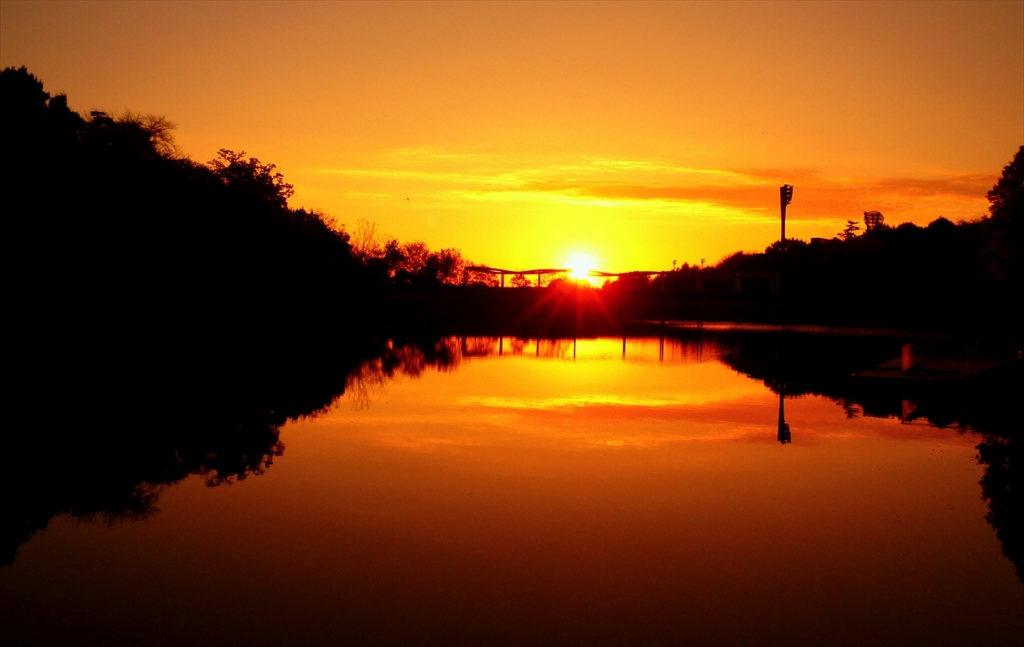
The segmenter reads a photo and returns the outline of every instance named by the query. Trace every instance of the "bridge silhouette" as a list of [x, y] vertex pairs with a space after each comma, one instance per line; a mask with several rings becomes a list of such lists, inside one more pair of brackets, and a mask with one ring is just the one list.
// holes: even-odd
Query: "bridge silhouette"
[[[542, 268], [523, 270], [514, 270], [484, 266], [466, 266], [463, 271], [462, 284], [467, 286], [470, 274], [500, 275], [500, 287], [505, 288], [505, 275], [536, 277], [537, 287], [542, 287], [542, 277], [549, 275], [571, 275], [575, 271], [570, 268]], [[771, 295], [779, 295], [779, 273], [728, 273], [708, 271], [699, 269], [696, 278], [696, 292], [704, 292], [705, 281], [719, 281], [732, 280], [734, 293], [742, 293], [743, 279], [769, 279], [771, 283]], [[666, 277], [678, 271], [679, 270], [635, 270], [623, 272], [608, 272], [597, 270], [588, 270], [587, 276], [594, 278], [647, 277]], [[664, 281], [661, 286], [664, 290]]]

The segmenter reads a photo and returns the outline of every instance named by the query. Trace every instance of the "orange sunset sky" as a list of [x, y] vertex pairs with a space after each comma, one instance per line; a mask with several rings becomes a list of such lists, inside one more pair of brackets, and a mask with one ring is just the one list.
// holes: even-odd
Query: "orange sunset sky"
[[458, 247], [474, 261], [510, 268], [565, 266], [573, 255], [589, 256], [594, 267], [610, 271], [668, 268], [672, 262], [713, 262], [733, 250], [759, 251], [778, 237], [778, 185], [796, 186], [786, 228], [791, 237], [832, 236], [867, 210], [880, 210], [890, 224], [979, 217], [987, 212], [986, 192], [1024, 140], [1024, 2], [918, 3], [521, 3], [28, 3], [4, 1], [0, 7], [0, 65], [29, 67], [52, 93], [65, 92], [75, 110], [133, 111], [163, 115], [178, 125], [176, 138], [184, 154], [205, 162], [220, 148], [243, 150], [277, 166], [297, 189], [291, 205], [321, 208], [352, 229], [360, 218], [377, 222], [384, 233], [438, 247]]

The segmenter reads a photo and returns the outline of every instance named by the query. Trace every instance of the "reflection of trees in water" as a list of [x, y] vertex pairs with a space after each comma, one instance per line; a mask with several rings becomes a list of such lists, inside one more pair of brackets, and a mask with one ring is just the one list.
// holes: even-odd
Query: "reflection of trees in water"
[[986, 435], [977, 447], [979, 463], [985, 466], [985, 474], [980, 482], [983, 496], [989, 503], [989, 511], [985, 518], [993, 527], [1003, 547], [1003, 552], [1016, 566], [1018, 577], [1024, 582], [1024, 505], [1024, 500], [1022, 496], [1024, 465], [1020, 439], [995, 435]]
[[[10, 480], [3, 488], [4, 505], [0, 518], [0, 564], [11, 563], [18, 547], [39, 530], [46, 528], [52, 516], [67, 514], [80, 519], [116, 522], [143, 519], [155, 512], [162, 489], [192, 475], [201, 475], [211, 487], [262, 474], [285, 449], [279, 438], [279, 427], [289, 416], [271, 416], [261, 425], [221, 419], [223, 426], [198, 423], [202, 431], [142, 422], [144, 416], [160, 413], [135, 411], [127, 415], [137, 424], [111, 423], [96, 431], [85, 430], [64, 419], [56, 429], [34, 430], [31, 437], [14, 439], [10, 449], [18, 461], [6, 475]], [[206, 412], [192, 411], [201, 417]], [[176, 423], [188, 425], [184, 419]]]
[[442, 371], [455, 370], [461, 361], [462, 357], [455, 338], [443, 338], [445, 339], [398, 343], [390, 341], [372, 357], [365, 359], [352, 369], [346, 378], [345, 391], [359, 409], [368, 406], [374, 396], [380, 394], [385, 383], [399, 374], [417, 377], [430, 367]]
[[722, 339], [727, 350], [722, 354], [723, 361], [735, 370], [760, 380], [780, 397], [812, 394], [830, 398], [842, 407], [848, 418], [861, 416], [897, 418], [904, 422], [921, 421], [936, 427], [957, 429], [959, 433], [977, 433], [981, 440], [977, 447], [979, 464], [985, 466], [985, 474], [981, 480], [982, 495], [989, 505], [987, 520], [993, 527], [1003, 547], [1004, 554], [1014, 563], [1019, 578], [1024, 582], [1024, 503], [1022, 477], [1024, 466], [1019, 435], [1024, 427], [1024, 416], [1017, 402], [1022, 385], [1020, 371], [997, 381], [973, 387], [918, 389], [914, 391], [902, 391], [857, 383], [849, 378], [851, 373], [871, 367], [897, 354], [900, 345], [875, 340], [746, 335]]
[[349, 373], [362, 357], [374, 350], [371, 344], [358, 353], [324, 348], [315, 363], [287, 360], [270, 352], [250, 352], [197, 362], [195, 355], [159, 372], [145, 369], [144, 361], [128, 367], [124, 357], [107, 365], [117, 369], [100, 376], [89, 372], [95, 364], [82, 362], [80, 370], [66, 364], [51, 375], [27, 375], [16, 399], [18, 423], [5, 444], [9, 469], [4, 470], [0, 498], [0, 565], [12, 562], [19, 547], [58, 514], [113, 523], [145, 518], [156, 512], [160, 494], [166, 487], [197, 474], [210, 486], [216, 486], [263, 474], [284, 451], [279, 429], [288, 421], [324, 411], [345, 389]]
[[476, 358], [500, 356], [532, 356], [546, 358], [568, 358], [573, 356], [573, 339], [531, 339], [512, 336], [486, 337], [460, 337], [450, 336], [437, 339], [424, 339], [399, 342], [389, 341], [375, 357], [364, 360], [351, 371], [346, 383], [346, 393], [354, 402], [357, 408], [368, 406], [374, 397], [381, 395], [383, 386], [397, 375], [416, 377], [429, 369], [445, 372], [456, 370], [463, 362]]
[[[368, 403], [375, 390], [397, 375], [418, 376], [427, 370], [453, 371], [465, 358], [486, 355], [487, 341], [448, 337], [421, 341], [353, 344], [342, 350], [318, 346], [313, 361], [295, 361], [293, 354], [278, 355], [266, 348], [214, 360], [198, 352], [179, 359], [173, 371], [165, 364], [160, 372], [146, 368], [146, 361], [132, 364], [122, 356], [106, 362], [114, 376], [101, 379], [84, 368], [77, 372], [63, 365], [54, 374], [25, 376], [19, 411], [24, 422], [5, 447], [12, 467], [4, 472], [0, 498], [0, 564], [12, 563], [19, 546], [61, 513], [83, 520], [114, 523], [143, 519], [155, 512], [163, 489], [198, 474], [212, 487], [263, 474], [284, 451], [279, 430], [286, 422], [322, 412], [346, 391], [359, 403]], [[81, 361], [83, 367], [97, 364]]]

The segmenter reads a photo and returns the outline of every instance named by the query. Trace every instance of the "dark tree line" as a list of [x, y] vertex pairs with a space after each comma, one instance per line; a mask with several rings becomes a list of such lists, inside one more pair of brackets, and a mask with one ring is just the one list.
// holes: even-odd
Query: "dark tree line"
[[173, 125], [163, 118], [132, 114], [115, 117], [99, 111], [83, 116], [71, 110], [64, 95], [51, 96], [25, 67], [0, 72], [0, 140], [2, 144], [2, 196], [6, 226], [9, 302], [21, 305], [16, 313], [25, 334], [48, 330], [56, 337], [72, 331], [56, 330], [72, 321], [88, 335], [143, 336], [174, 331], [174, 337], [228, 342], [239, 337], [308, 338], [310, 325], [358, 326], [364, 314], [366, 290], [394, 285], [433, 286], [460, 282], [465, 261], [457, 249], [430, 251], [424, 243], [403, 244], [357, 227], [355, 240], [330, 217], [316, 210], [289, 207], [293, 188], [274, 167], [244, 153], [222, 149], [214, 160], [203, 164], [179, 155], [172, 138]]
[[[771, 274], [779, 277], [777, 303], [793, 305], [796, 319], [845, 324], [918, 325], [934, 327], [964, 326], [984, 330], [998, 329], [1019, 335], [1024, 329], [1024, 319], [1017, 313], [1024, 291], [1022, 264], [1024, 249], [1024, 147], [1020, 148], [989, 194], [990, 216], [973, 221], [955, 223], [940, 217], [923, 227], [907, 222], [894, 227], [882, 225], [863, 229], [853, 220], [838, 238], [810, 242], [790, 239], [773, 243], [762, 253], [736, 252], [705, 270], [687, 265], [660, 277], [624, 276], [602, 290], [613, 303], [630, 302], [637, 308], [646, 299], [670, 300], [676, 296], [696, 293], [701, 281], [704, 298], [733, 295], [735, 275], [742, 275], [742, 291], [753, 296], [766, 296], [772, 292]], [[757, 318], [758, 312], [750, 311], [738, 316]]]
[[952, 295], [963, 296], [976, 287], [990, 285], [983, 261], [983, 226], [981, 222], [955, 224], [940, 217], [925, 228], [907, 222], [894, 228], [880, 227], [859, 235], [808, 244], [799, 240], [788, 240], [783, 244], [775, 243], [762, 254], [735, 254], [722, 261], [716, 269], [728, 272], [776, 272], [784, 275], [787, 294], [816, 299], [823, 302], [857, 300], [867, 307], [874, 305], [914, 305], [946, 299]]
[[39, 81], [23, 68], [0, 71], [0, 131], [8, 293], [13, 317], [27, 340], [113, 341], [159, 335], [195, 341], [197, 336], [219, 337], [221, 342], [241, 336], [288, 333], [297, 310], [309, 321], [328, 316], [349, 315], [343, 295], [353, 293], [356, 272], [347, 235], [315, 211], [288, 208], [287, 199], [293, 191], [273, 166], [225, 149], [208, 165], [176, 155], [169, 123], [160, 118], [131, 115], [116, 117], [97, 111], [84, 117], [69, 109], [64, 95], [50, 96]]
[[457, 285], [462, 282], [465, 268], [472, 264], [464, 258], [459, 249], [449, 248], [433, 251], [423, 242], [415, 241], [403, 244], [397, 238], [380, 235], [376, 223], [360, 220], [352, 233], [353, 253], [359, 264], [364, 281], [371, 286], [434, 288], [444, 285]]

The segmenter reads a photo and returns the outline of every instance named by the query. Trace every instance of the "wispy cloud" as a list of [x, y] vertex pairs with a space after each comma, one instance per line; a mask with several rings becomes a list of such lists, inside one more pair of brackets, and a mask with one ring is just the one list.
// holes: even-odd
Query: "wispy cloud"
[[513, 174], [483, 174], [444, 172], [436, 172], [389, 169], [330, 169], [320, 171], [320, 173], [380, 179], [397, 179], [452, 183], [465, 183], [487, 185], [515, 187], [521, 184], [522, 179]]
[[[478, 153], [449, 153], [428, 149], [409, 149], [394, 152], [379, 159], [374, 167], [318, 169], [320, 177], [350, 178], [352, 183], [368, 182], [392, 184], [394, 193], [410, 192], [439, 202], [478, 201], [545, 201], [602, 206], [632, 205], [684, 214], [697, 212], [724, 217], [775, 218], [778, 207], [778, 186], [785, 183], [796, 185], [796, 194], [790, 212], [792, 220], [832, 220], [857, 216], [863, 211], [878, 210], [909, 219], [921, 216], [975, 217], [987, 210], [985, 196], [996, 178], [978, 174], [953, 174], [923, 177], [860, 178], [829, 175], [815, 169], [717, 169], [685, 167], [651, 159], [583, 158], [579, 160], [534, 163]], [[384, 195], [387, 191], [352, 186], [352, 194]]]

